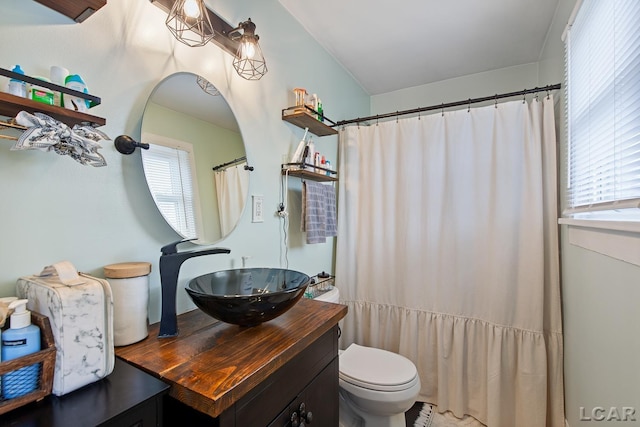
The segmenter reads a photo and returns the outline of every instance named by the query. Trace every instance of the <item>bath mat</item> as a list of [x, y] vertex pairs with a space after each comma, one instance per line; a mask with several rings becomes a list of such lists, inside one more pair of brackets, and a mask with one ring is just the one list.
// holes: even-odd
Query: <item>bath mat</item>
[[486, 427], [472, 416], [466, 416], [462, 419], [456, 418], [451, 412], [446, 412], [442, 414], [437, 411], [437, 407], [428, 403], [418, 402], [409, 410], [405, 414], [407, 427]]
[[429, 404], [424, 403], [421, 408], [416, 419], [413, 424], [413, 427], [432, 427], [434, 413], [433, 406]]

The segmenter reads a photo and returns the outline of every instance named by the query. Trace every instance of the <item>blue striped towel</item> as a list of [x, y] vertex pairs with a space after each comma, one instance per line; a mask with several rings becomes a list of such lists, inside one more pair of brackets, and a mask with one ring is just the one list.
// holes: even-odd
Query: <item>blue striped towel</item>
[[326, 242], [326, 237], [337, 236], [336, 207], [335, 189], [331, 186], [309, 181], [304, 181], [302, 188], [302, 208], [301, 231], [306, 232], [306, 240], [309, 244]]

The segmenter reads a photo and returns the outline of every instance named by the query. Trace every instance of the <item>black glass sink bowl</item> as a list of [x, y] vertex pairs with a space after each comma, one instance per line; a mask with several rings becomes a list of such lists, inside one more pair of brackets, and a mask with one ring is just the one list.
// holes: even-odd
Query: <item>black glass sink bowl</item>
[[256, 326], [264, 322], [274, 319], [287, 311], [301, 298], [311, 278], [303, 273], [287, 269], [265, 268], [245, 268], [219, 271], [200, 276], [192, 279], [185, 289], [197, 307], [210, 316], [227, 323], [243, 326]]

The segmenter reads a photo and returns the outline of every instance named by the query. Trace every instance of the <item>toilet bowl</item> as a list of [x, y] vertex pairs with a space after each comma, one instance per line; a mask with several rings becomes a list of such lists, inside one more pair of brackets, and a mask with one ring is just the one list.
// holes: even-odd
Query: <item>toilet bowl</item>
[[406, 425], [404, 413], [413, 406], [420, 391], [421, 384], [415, 365], [408, 359], [402, 356], [385, 350], [352, 344], [339, 355], [340, 416], [340, 426], [349, 427], [360, 425], [364, 427], [402, 427]]

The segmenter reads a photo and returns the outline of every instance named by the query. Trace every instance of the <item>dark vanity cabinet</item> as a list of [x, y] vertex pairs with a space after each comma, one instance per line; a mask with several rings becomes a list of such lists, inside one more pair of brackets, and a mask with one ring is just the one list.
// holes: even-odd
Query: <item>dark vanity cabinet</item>
[[121, 360], [116, 359], [115, 369], [110, 375], [103, 379], [60, 397], [50, 395], [40, 401], [28, 404], [0, 416], [0, 427], [88, 427], [96, 426], [105, 427], [149, 427], [162, 426], [163, 399], [169, 390], [169, 385]]
[[275, 420], [268, 425], [270, 427], [291, 427], [311, 425], [316, 426], [338, 426], [338, 359], [336, 358], [309, 384]]

